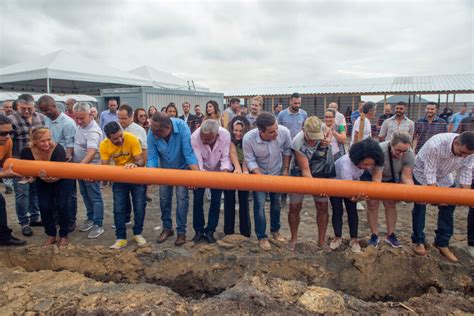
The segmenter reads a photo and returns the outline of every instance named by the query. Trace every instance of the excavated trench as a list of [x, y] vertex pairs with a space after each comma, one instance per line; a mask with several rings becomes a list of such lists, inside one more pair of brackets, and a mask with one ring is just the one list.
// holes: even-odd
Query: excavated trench
[[115, 252], [99, 247], [91, 248], [72, 246], [59, 250], [55, 247], [47, 248], [31, 246], [26, 248], [1, 250], [2, 254], [0, 261], [5, 268], [21, 267], [30, 272], [43, 270], [76, 272], [96, 281], [132, 284], [152, 284], [167, 287], [186, 299], [202, 300], [216, 296], [230, 289], [243, 280], [258, 276], [289, 281], [296, 281], [307, 286], [318, 286], [342, 292], [367, 302], [392, 301], [402, 301], [431, 292], [455, 291], [472, 297], [472, 266], [468, 264], [460, 264], [454, 265], [441, 260], [435, 256], [421, 257], [403, 251], [386, 248], [381, 250], [365, 249], [364, 253], [357, 255], [342, 251], [324, 254], [313, 243], [304, 244], [297, 254], [290, 253], [282, 245], [275, 247], [271, 252], [263, 253], [258, 250], [256, 243], [239, 237], [233, 237], [220, 241], [218, 245], [198, 245], [181, 248], [159, 249], [146, 248], [133, 251]]

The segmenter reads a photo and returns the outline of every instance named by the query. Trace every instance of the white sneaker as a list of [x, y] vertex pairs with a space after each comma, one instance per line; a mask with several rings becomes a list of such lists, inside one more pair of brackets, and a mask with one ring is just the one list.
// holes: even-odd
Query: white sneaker
[[468, 251], [471, 257], [474, 258], [474, 246], [468, 246]]
[[127, 240], [123, 239], [117, 239], [113, 245], [109, 247], [111, 248], [109, 249], [122, 249], [126, 247], [127, 245]]
[[361, 248], [357, 240], [351, 240], [349, 244], [351, 251], [355, 253], [361, 253]]
[[364, 203], [363, 205], [361, 202], [357, 202], [357, 211], [364, 211], [365, 209]]
[[336, 250], [337, 249], [341, 246], [342, 242], [342, 238], [334, 238], [331, 242], [329, 246], [332, 250]]
[[137, 244], [139, 247], [143, 247], [143, 246], [147, 245], [147, 242], [142, 235], [135, 235], [133, 238], [133, 239]]

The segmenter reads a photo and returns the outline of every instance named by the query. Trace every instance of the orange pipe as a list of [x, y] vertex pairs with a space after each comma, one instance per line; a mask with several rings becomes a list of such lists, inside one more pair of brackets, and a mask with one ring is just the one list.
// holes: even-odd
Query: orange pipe
[[306, 194], [311, 195], [325, 194], [332, 196], [350, 197], [364, 194], [373, 199], [427, 202], [434, 204], [444, 203], [454, 205], [474, 206], [474, 191], [464, 189], [420, 186], [415, 186], [400, 184], [367, 182], [327, 179], [257, 175], [224, 173], [220, 172], [208, 172], [155, 168], [142, 168], [126, 169], [120, 166], [97, 165], [23, 160], [10, 158], [5, 161], [4, 168], [12, 167], [13, 171], [24, 176], [37, 176], [40, 170], [44, 170], [48, 176], [60, 178], [77, 179], [87, 179], [129, 183], [200, 187], [256, 191]]

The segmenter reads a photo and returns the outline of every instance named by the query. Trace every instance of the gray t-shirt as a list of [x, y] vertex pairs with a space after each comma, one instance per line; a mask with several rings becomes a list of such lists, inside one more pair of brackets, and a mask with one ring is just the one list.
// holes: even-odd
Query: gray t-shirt
[[73, 158], [74, 162], [80, 162], [86, 155], [89, 148], [93, 149], [97, 149], [96, 153], [93, 160], [90, 162], [93, 164], [100, 164], [99, 146], [102, 139], [102, 131], [98, 124], [93, 120], [84, 128], [78, 126], [76, 130], [74, 146], [74, 153]]
[[[299, 131], [294, 138], [291, 143], [291, 149], [300, 153], [305, 156], [306, 156], [309, 162], [311, 158], [312, 158], [315, 151], [317, 150], [319, 141], [318, 143], [317, 141], [315, 146], [310, 146], [305, 140], [303, 131]], [[293, 158], [291, 161], [290, 171], [290, 175], [295, 174], [301, 174], [300, 167], [296, 164], [296, 160], [294, 152], [293, 154]]]
[[[403, 155], [401, 159], [392, 159], [393, 163], [393, 166], [395, 177], [399, 179], [403, 168], [408, 167], [413, 168], [415, 161], [415, 156], [412, 148], [408, 148], [410, 149], [405, 153]], [[384, 163], [382, 181], [388, 181], [392, 180], [392, 176], [390, 164], [389, 151], [389, 141], [379, 143], [380, 147], [381, 147], [384, 154]]]

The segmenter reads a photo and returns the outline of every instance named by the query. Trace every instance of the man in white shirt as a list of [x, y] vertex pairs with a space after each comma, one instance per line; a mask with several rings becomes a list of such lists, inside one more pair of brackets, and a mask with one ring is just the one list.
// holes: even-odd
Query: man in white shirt
[[[364, 103], [362, 107], [362, 111], [361, 115], [354, 123], [353, 130], [352, 128], [351, 147], [355, 143], [368, 138], [372, 136], [372, 131], [370, 119], [372, 119], [375, 117], [376, 109], [376, 103], [369, 101]], [[361, 126], [361, 118], [364, 117], [363, 126]]]
[[334, 109], [336, 111], [335, 122], [337, 126], [337, 128], [341, 125], [343, 125], [346, 130], [346, 120], [343, 114], [338, 111], [338, 104], [335, 102], [333, 102], [328, 105], [329, 110], [330, 109]]
[[[465, 189], [470, 189], [472, 182], [472, 173], [474, 162], [474, 131], [466, 131], [459, 135], [454, 133], [444, 133], [435, 135], [425, 143], [416, 157], [413, 173], [415, 184], [422, 185], [448, 187], [454, 186], [453, 172], [457, 173], [461, 187]], [[445, 258], [452, 262], [458, 262], [458, 258], [454, 255], [448, 247], [450, 239], [453, 233], [453, 214], [455, 209], [455, 205], [444, 205], [442, 204], [437, 206], [439, 208], [435, 242], [435, 246]], [[415, 203], [412, 213], [412, 225], [413, 229], [412, 240], [415, 245], [415, 252], [420, 255], [426, 255], [424, 230], [426, 211], [426, 205]]]
[[382, 123], [381, 128], [379, 134], [379, 141], [382, 142], [387, 141], [391, 141], [393, 134], [398, 131], [405, 132], [409, 134], [413, 138], [415, 126], [414, 122], [405, 116], [405, 111], [407, 104], [402, 101], [395, 104], [395, 115], [387, 119]]

